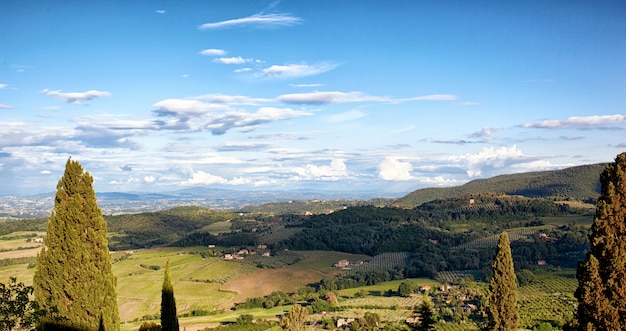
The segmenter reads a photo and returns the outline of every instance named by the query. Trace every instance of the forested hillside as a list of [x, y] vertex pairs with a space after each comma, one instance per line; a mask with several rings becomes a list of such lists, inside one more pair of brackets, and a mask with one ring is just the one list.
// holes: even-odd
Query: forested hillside
[[445, 188], [428, 188], [416, 190], [402, 198], [395, 200], [392, 204], [406, 208], [412, 208], [432, 200], [458, 197], [465, 194], [485, 192], [504, 193], [510, 195], [520, 195], [528, 197], [552, 197], [567, 198], [584, 201], [594, 201], [600, 193], [600, 187], [599, 176], [606, 164], [593, 164], [567, 168], [555, 171], [532, 172], [497, 176], [492, 178], [475, 180], [460, 186]]

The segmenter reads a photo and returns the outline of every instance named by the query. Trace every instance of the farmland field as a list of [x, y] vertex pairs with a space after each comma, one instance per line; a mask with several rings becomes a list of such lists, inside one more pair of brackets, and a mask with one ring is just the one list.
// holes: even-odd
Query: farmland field
[[[240, 314], [251, 314], [256, 318], [273, 318], [289, 310], [289, 306], [277, 307], [270, 309], [252, 309], [229, 311], [232, 306], [249, 298], [267, 295], [275, 291], [292, 292], [299, 288], [340, 272], [331, 266], [339, 260], [359, 261], [376, 260], [368, 256], [326, 251], [312, 251], [296, 252], [303, 257], [300, 261], [286, 267], [260, 269], [245, 261], [226, 261], [219, 257], [208, 257], [198, 254], [204, 247], [185, 248], [158, 248], [112, 253], [113, 270], [118, 279], [118, 299], [123, 331], [137, 330], [142, 321], [158, 315], [160, 307], [160, 294], [165, 264], [169, 259], [179, 314], [190, 316], [180, 318], [181, 326], [191, 331], [214, 325], [224, 321], [234, 322]], [[570, 317], [575, 303], [573, 293], [577, 285], [574, 270], [550, 271], [535, 271], [536, 279], [534, 283], [519, 288], [520, 316], [520, 326], [531, 328], [539, 319], [561, 324]], [[362, 316], [366, 311], [377, 312], [385, 321], [400, 321], [412, 315], [412, 307], [422, 301], [422, 294], [415, 294], [407, 298], [391, 295], [384, 295], [387, 291], [396, 292], [402, 280], [397, 280], [374, 285], [339, 291], [339, 311], [326, 315], [345, 318]], [[0, 282], [7, 282], [11, 276], [27, 284], [32, 284], [34, 268], [28, 268], [28, 262], [0, 267]], [[18, 236], [31, 234], [20, 234], [16, 236], [4, 236], [0, 242], [8, 250], [0, 254], [31, 251], [16, 249], [26, 243], [26, 239]], [[470, 330], [475, 326], [469, 324], [437, 323], [437, 331]], [[436, 286], [440, 283], [430, 279], [412, 279], [414, 284]], [[400, 253], [376, 257], [391, 262], [405, 258]], [[457, 279], [463, 272], [449, 274]], [[314, 314], [310, 319], [314, 321], [322, 317]], [[33, 248], [34, 253], [40, 248]]]

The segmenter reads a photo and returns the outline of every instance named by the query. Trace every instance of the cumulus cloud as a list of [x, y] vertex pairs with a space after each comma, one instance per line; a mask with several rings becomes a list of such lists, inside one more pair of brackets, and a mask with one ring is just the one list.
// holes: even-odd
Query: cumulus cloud
[[4, 104], [0, 104], [0, 109], [11, 109], [14, 107]]
[[61, 90], [53, 90], [45, 89], [40, 93], [50, 96], [58, 98], [64, 101], [64, 102], [77, 104], [88, 101], [98, 97], [109, 97], [113, 94], [107, 91], [91, 90], [83, 92], [61, 92]]
[[247, 26], [269, 27], [280, 26], [292, 26], [301, 23], [302, 19], [288, 14], [273, 13], [271, 14], [262, 14], [261, 13], [253, 15], [247, 17], [214, 22], [202, 24], [198, 28], [202, 30], [219, 29], [236, 27]]
[[340, 159], [333, 159], [329, 165], [325, 165], [317, 166], [319, 165], [308, 164], [303, 167], [296, 167], [292, 169], [298, 176], [291, 179], [300, 180], [337, 180], [344, 177], [348, 176], [347, 167], [344, 160]]
[[251, 61], [252, 60], [241, 58], [243, 57], [239, 56], [237, 57], [221, 57], [213, 59], [213, 62], [217, 63], [226, 64], [243, 64]]
[[226, 51], [222, 49], [207, 49], [200, 51], [201, 56], [202, 55], [211, 56], [222, 56], [226, 54]]
[[197, 171], [192, 174], [191, 178], [190, 178], [180, 184], [188, 186], [191, 185], [205, 185], [220, 184], [224, 184], [228, 182], [225, 178], [218, 176], [202, 171]]
[[187, 186], [200, 185], [212, 185], [216, 184], [231, 185], [242, 185], [249, 184], [252, 182], [250, 179], [242, 177], [236, 177], [231, 180], [227, 180], [226, 178], [208, 173], [203, 171], [195, 171], [190, 178], [182, 182], [181, 181], [181, 185]]
[[285, 94], [278, 97], [278, 100], [286, 103], [301, 104], [312, 104], [316, 105], [323, 104], [353, 103], [366, 102], [388, 102], [397, 103], [411, 101], [442, 101], [455, 100], [457, 97], [453, 95], [443, 94], [430, 95], [407, 98], [394, 98], [383, 96], [372, 96], [356, 91], [349, 92], [333, 91], [327, 91], [323, 92], [317, 91], [316, 92], [304, 93]]
[[301, 77], [315, 75], [323, 73], [331, 70], [337, 67], [337, 64], [327, 63], [319, 63], [314, 65], [300, 64], [278, 65], [273, 65], [269, 67], [262, 70], [263, 77], [274, 78], [288, 78]]
[[397, 158], [393, 157], [388, 157], [383, 160], [379, 165], [379, 170], [378, 177], [384, 180], [397, 181], [403, 181], [416, 179], [410, 174], [413, 169], [413, 165], [409, 162], [402, 161]]
[[476, 177], [481, 176], [484, 168], [492, 169], [495, 168], [504, 168], [515, 164], [532, 162], [535, 159], [523, 155], [522, 151], [515, 145], [509, 147], [504, 146], [499, 148], [491, 147], [487, 147], [478, 153], [453, 156], [448, 157], [447, 160], [452, 161], [459, 164], [466, 169], [467, 175], [470, 177]]
[[529, 123], [521, 125], [524, 128], [560, 129], [561, 128], [587, 128], [599, 126], [604, 126], [614, 124], [626, 123], [626, 116], [621, 114], [616, 114], [612, 115], [604, 115], [582, 116], [578, 116], [570, 117], [565, 119], [547, 120], [533, 123]]

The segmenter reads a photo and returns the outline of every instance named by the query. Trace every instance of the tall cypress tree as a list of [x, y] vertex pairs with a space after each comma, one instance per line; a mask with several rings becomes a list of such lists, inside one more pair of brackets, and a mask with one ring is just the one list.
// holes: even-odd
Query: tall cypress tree
[[601, 194], [597, 203], [595, 216], [590, 235], [590, 251], [587, 255], [585, 261], [579, 264], [577, 275], [579, 285], [575, 293], [578, 302], [578, 306], [573, 324], [574, 329], [583, 330], [626, 330], [626, 152], [617, 156], [614, 163], [608, 164], [600, 176], [601, 188]]
[[34, 296], [41, 306], [47, 309], [55, 306], [63, 320], [66, 328], [97, 330], [102, 325], [107, 330], [114, 331], [119, 330], [119, 314], [116, 295], [116, 278], [112, 273], [110, 253], [108, 249], [107, 226], [96, 200], [95, 193], [92, 187], [93, 179], [89, 173], [84, 171], [79, 162], [68, 159], [64, 174], [58, 183], [53, 210], [48, 222], [45, 246], [37, 257], [37, 266], [34, 278]]
[[162, 287], [161, 315], [161, 325], [163, 331], [179, 331], [179, 325], [177, 315], [175, 299], [173, 286], [171, 281], [170, 272], [170, 264], [169, 259], [166, 264], [163, 286]]
[[518, 318], [517, 295], [517, 282], [511, 252], [509, 239], [507, 233], [503, 232], [500, 236], [497, 246], [496, 253], [492, 267], [493, 274], [489, 282], [489, 289], [487, 311], [487, 317], [488, 321], [486, 326], [488, 330], [516, 330]]

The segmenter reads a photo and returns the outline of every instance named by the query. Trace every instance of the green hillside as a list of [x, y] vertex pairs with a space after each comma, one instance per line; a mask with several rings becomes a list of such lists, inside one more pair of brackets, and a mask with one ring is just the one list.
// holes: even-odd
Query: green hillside
[[502, 175], [486, 179], [480, 179], [472, 181], [460, 186], [445, 188], [431, 188], [419, 189], [393, 202], [397, 207], [412, 208], [433, 200], [455, 198], [466, 194], [490, 192], [538, 198], [557, 197], [578, 200], [594, 200], [600, 193], [599, 176], [606, 164], [593, 164], [567, 168], [563, 170], [522, 173], [518, 174]]

